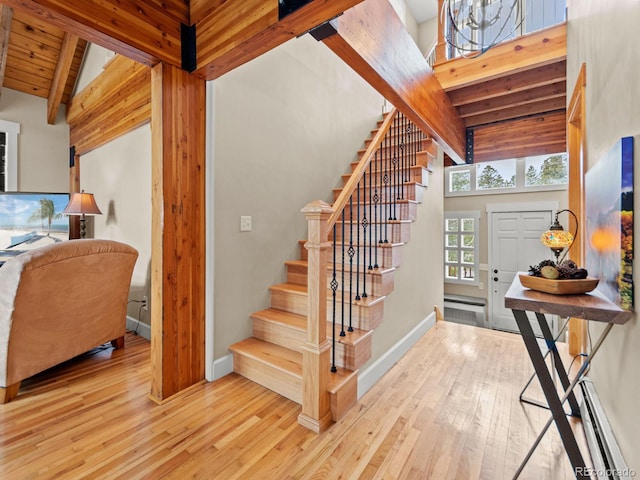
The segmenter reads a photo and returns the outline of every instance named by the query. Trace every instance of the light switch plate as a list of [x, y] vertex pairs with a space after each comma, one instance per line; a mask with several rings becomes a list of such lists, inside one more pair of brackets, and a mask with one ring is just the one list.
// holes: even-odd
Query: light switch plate
[[240, 219], [240, 231], [244, 232], [248, 232], [252, 230], [252, 217], [250, 216], [241, 216]]

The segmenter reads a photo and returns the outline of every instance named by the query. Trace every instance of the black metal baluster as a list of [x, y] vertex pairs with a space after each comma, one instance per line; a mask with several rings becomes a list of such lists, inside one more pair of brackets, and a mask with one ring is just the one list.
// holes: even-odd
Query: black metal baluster
[[[363, 238], [364, 244], [358, 248], [365, 248], [367, 237], [367, 226], [368, 222], [367, 215], [366, 203], [365, 202], [362, 222], [363, 232]], [[362, 299], [367, 297], [366, 284], [366, 268], [364, 268], [364, 264], [366, 264], [366, 250], [363, 250], [363, 290], [361, 295]], [[363, 188], [365, 199], [367, 198], [367, 183], [366, 170], [363, 176]], [[371, 212], [371, 206], [369, 203], [369, 219]]]
[[361, 215], [360, 210], [361, 206], [360, 201], [360, 195], [361, 183], [359, 180], [357, 187], [357, 217], [356, 221], [358, 226], [357, 230], [356, 249], [356, 267], [357, 271], [356, 276], [356, 294], [355, 299], [356, 301], [361, 299], [360, 294], [360, 247], [361, 249], [360, 240], [360, 229]]
[[345, 336], [345, 332], [344, 328], [345, 322], [345, 221], [344, 208], [342, 213], [341, 230], [341, 252], [342, 250], [341, 259], [341, 325], [340, 336], [343, 337]]
[[[350, 211], [350, 218], [349, 231], [350, 229], [349, 247], [347, 252], [349, 256], [349, 316], [348, 331], [353, 332], [353, 286], [353, 259], [355, 252], [353, 245], [353, 193], [350, 197], [350, 201], [349, 205]], [[344, 331], [340, 334], [344, 337]]]
[[336, 264], [337, 260], [336, 255], [336, 227], [334, 224], [333, 231], [333, 265], [332, 278], [330, 285], [332, 292], [332, 361], [331, 372], [337, 373], [335, 351], [336, 353], [336, 295], [338, 284], [336, 277]]

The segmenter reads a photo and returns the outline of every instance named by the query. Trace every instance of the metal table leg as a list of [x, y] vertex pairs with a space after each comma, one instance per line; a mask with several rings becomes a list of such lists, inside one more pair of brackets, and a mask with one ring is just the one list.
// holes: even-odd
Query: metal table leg
[[[589, 476], [585, 474], [586, 466], [578, 445], [563, 408], [563, 402], [558, 395], [556, 388], [539, 347], [526, 312], [522, 310], [513, 310], [514, 316], [524, 342], [552, 414], [552, 418], [558, 429], [565, 449], [577, 478], [589, 480]], [[530, 451], [514, 477], [514, 479], [518, 477], [551, 422], [549, 422]], [[565, 393], [565, 397], [572, 395], [572, 390], [576, 382], [568, 386], [572, 389]]]

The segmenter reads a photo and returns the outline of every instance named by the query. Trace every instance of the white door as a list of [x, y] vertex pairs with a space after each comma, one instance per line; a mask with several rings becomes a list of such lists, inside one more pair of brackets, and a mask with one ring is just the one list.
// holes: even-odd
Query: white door
[[[536, 264], [545, 259], [553, 259], [553, 253], [541, 243], [540, 238], [541, 234], [548, 229], [551, 223], [551, 211], [527, 211], [525, 212], [492, 212], [490, 220], [490, 236], [489, 281], [491, 290], [489, 310], [489, 325], [494, 329], [519, 332], [511, 310], [504, 307], [504, 297], [517, 272], [522, 271], [527, 272], [530, 266]], [[535, 320], [533, 324], [536, 335], [540, 335], [540, 330]]]

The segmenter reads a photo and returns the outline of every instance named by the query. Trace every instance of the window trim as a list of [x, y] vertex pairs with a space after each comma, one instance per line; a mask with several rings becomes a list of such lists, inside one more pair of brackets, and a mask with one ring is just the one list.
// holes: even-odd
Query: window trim
[[[444, 279], [445, 283], [450, 283], [474, 286], [479, 285], [480, 281], [479, 277], [480, 263], [479, 257], [480, 225], [480, 211], [444, 211], [443, 240], [443, 251]], [[461, 230], [462, 224], [461, 219], [473, 219], [474, 223], [473, 236], [474, 234], [474, 244], [473, 249], [463, 247], [461, 237], [457, 247], [447, 247], [446, 238], [449, 233], [446, 228], [446, 222], [450, 219], [458, 219], [460, 227], [457, 233], [460, 237], [465, 233]], [[447, 276], [447, 267], [453, 265], [460, 267], [464, 266], [466, 267], [471, 266], [474, 276], [473, 280], [467, 280], [460, 278], [452, 278]], [[462, 263], [462, 252], [472, 250], [474, 253], [474, 264]], [[447, 250], [455, 250], [458, 252], [458, 262], [451, 262], [447, 260]]]
[[20, 134], [20, 124], [18, 123], [0, 119], [0, 131], [6, 132], [6, 157], [5, 180], [5, 191], [18, 191], [18, 134]]

